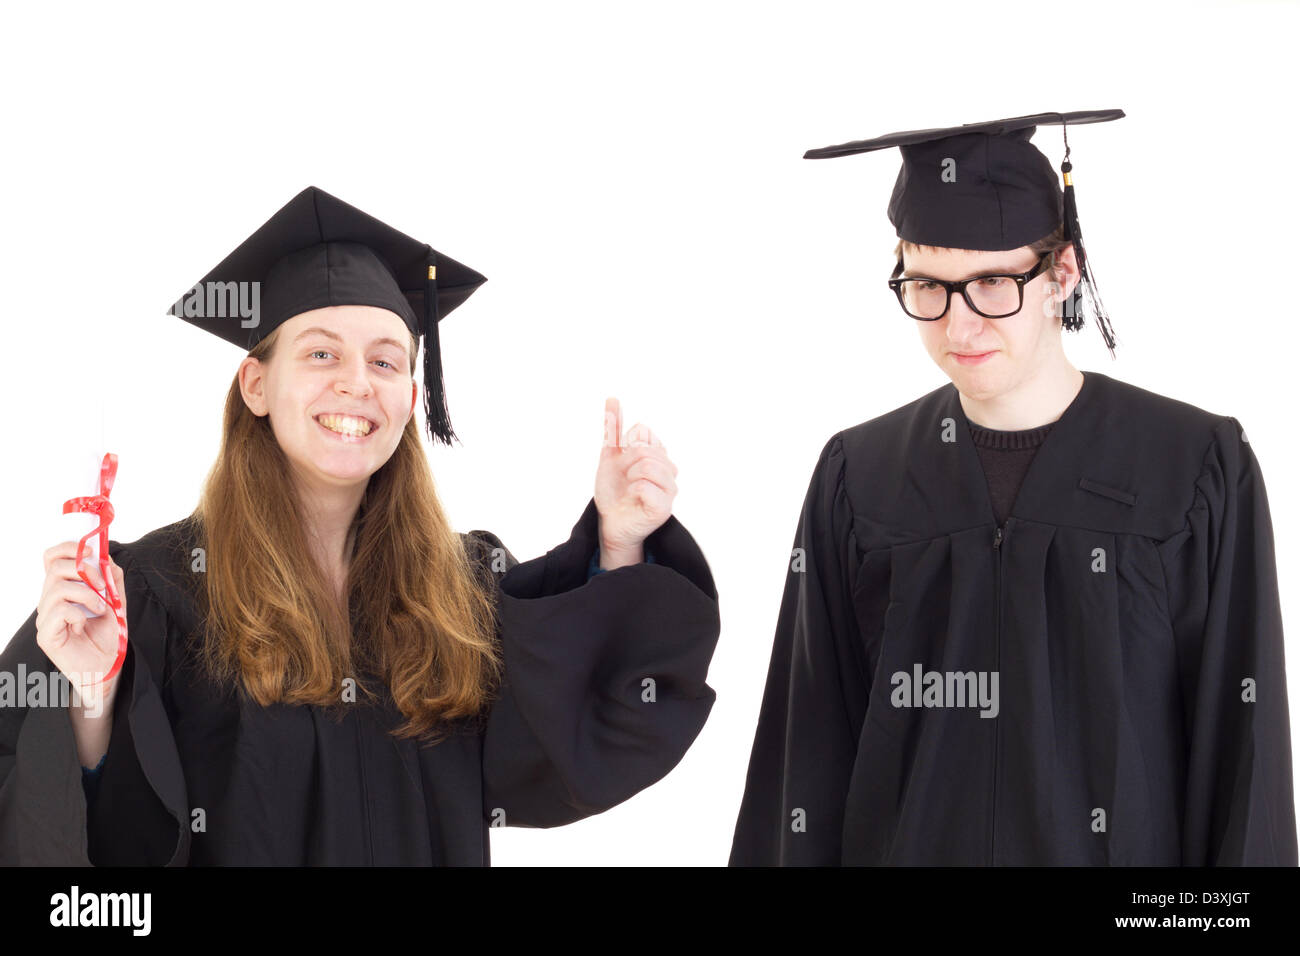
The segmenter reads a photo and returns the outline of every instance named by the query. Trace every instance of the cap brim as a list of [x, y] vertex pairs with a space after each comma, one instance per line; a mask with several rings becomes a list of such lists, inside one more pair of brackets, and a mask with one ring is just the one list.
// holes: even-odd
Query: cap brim
[[925, 143], [971, 133], [1002, 134], [1044, 125], [1082, 125], [1109, 121], [1125, 117], [1124, 111], [1117, 109], [1110, 110], [1080, 111], [1061, 113], [1042, 113], [991, 121], [967, 124], [956, 127], [915, 130], [891, 133], [878, 137], [808, 150], [803, 156], [807, 159], [831, 158], [882, 149]]

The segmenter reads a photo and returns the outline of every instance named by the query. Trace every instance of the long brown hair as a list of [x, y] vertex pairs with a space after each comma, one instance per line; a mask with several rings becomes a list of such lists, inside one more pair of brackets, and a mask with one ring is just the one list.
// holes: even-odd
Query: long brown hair
[[[481, 715], [500, 678], [502, 665], [496, 639], [494, 587], [484, 564], [471, 555], [444, 515], [420, 440], [416, 416], [410, 417], [392, 457], [370, 478], [354, 522], [355, 546], [349, 561], [345, 608], [308, 547], [303, 508], [291, 481], [288, 461], [265, 417], [255, 416], [245, 403], [236, 377], [226, 397], [220, 452], [205, 482], [195, 516], [206, 550], [206, 573], [201, 575], [205, 623], [201, 656], [209, 677], [224, 685], [235, 684], [257, 703], [312, 704], [337, 713], [350, 705], [343, 695], [351, 678], [358, 696], [379, 699], [376, 681], [384, 684], [405, 721], [393, 736], [440, 740], [449, 721]], [[266, 363], [272, 357], [278, 329], [248, 353]]]

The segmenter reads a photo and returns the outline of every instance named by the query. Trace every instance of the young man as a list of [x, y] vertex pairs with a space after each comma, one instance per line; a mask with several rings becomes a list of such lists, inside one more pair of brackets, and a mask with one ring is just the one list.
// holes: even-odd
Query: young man
[[1078, 305], [1086, 292], [1109, 347], [1115, 343], [1088, 270], [1066, 161], [1064, 196], [1048, 159], [1028, 142], [1037, 125], [1106, 121], [1122, 111], [1041, 115], [897, 135], [809, 152], [813, 159], [901, 145], [903, 164], [888, 211], [902, 242], [891, 288], [951, 384], [830, 438], [817, 462], [799, 522], [730, 862], [734, 865], [934, 864], [938, 865], [1297, 864], [1283, 639], [1268, 503], [1260, 468], [1239, 422], [1069, 364], [1059, 330], [1081, 327]]

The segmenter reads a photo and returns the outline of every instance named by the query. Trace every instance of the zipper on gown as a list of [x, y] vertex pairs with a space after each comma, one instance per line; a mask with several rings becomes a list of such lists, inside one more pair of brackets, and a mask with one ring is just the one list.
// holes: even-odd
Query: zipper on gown
[[[1002, 548], [1012, 519], [1008, 517], [1003, 525], [996, 528], [993, 540], [996, 585], [995, 592], [995, 670], [1000, 670], [1000, 627], [1002, 596]], [[995, 717], [994, 732], [994, 750], [992, 766], [990, 821], [989, 865], [994, 865], [996, 841], [996, 819], [997, 777], [1000, 742], [1000, 725]]]

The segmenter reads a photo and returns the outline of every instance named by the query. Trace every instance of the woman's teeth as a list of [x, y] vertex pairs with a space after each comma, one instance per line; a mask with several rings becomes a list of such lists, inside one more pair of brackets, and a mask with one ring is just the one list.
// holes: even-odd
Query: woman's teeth
[[318, 416], [316, 420], [325, 427], [338, 433], [358, 437], [363, 437], [370, 433], [372, 426], [370, 422], [364, 419], [351, 416], [330, 414]]

